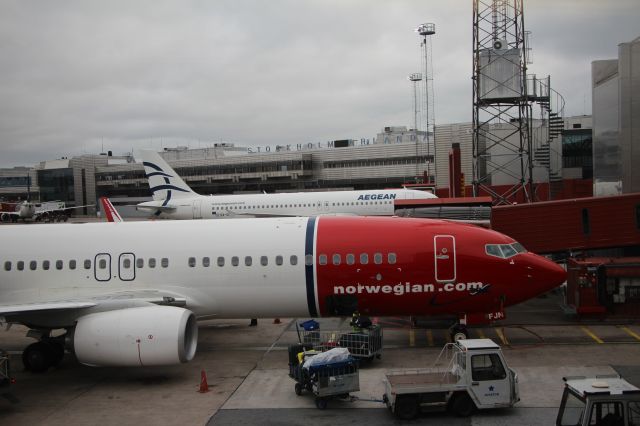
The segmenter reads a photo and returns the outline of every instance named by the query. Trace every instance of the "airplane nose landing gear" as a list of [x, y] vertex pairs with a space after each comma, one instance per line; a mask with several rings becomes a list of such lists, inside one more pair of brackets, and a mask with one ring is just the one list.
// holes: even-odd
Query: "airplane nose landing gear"
[[462, 324], [453, 324], [455, 325], [451, 326], [449, 330], [451, 341], [454, 342], [461, 340], [464, 340], [469, 338], [469, 333], [467, 328], [466, 325]]

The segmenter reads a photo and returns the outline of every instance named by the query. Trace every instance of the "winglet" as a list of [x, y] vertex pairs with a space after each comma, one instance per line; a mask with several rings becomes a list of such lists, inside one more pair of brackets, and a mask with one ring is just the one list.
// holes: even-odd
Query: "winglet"
[[123, 222], [123, 220], [115, 208], [107, 197], [100, 197], [100, 202], [105, 216], [108, 222]]
[[171, 198], [183, 198], [190, 197], [197, 195], [179, 176], [165, 161], [158, 153], [152, 150], [138, 150], [135, 155], [137, 161], [142, 162], [154, 200], [164, 200], [163, 205], [167, 205]]

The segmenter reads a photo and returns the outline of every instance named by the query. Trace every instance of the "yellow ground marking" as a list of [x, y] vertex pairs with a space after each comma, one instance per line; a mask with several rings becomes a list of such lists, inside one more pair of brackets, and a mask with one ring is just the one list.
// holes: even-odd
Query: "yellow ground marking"
[[486, 338], [486, 336], [483, 331], [482, 329], [477, 329], [477, 333], [479, 337], [479, 338], [484, 339]]
[[584, 326], [581, 326], [581, 328], [584, 332], [586, 334], [591, 337], [594, 341], [600, 344], [602, 344], [605, 342], [601, 339], [591, 331], [588, 327]]
[[409, 343], [411, 347], [414, 347], [415, 345], [415, 331], [412, 327], [409, 331]]
[[620, 326], [621, 329], [631, 336], [640, 341], [640, 335], [636, 333], [627, 327], [625, 326]]
[[500, 339], [503, 345], [509, 345], [509, 343], [503, 331], [503, 329], [499, 328], [493, 328]]
[[434, 343], [433, 334], [431, 330], [426, 330], [426, 334], [427, 340], [429, 346], [434, 346]]

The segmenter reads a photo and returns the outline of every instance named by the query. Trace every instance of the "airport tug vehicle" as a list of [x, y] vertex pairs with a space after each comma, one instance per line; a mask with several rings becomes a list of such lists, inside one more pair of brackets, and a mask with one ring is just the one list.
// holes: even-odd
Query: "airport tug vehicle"
[[423, 369], [412, 369], [394, 370], [385, 374], [385, 392], [382, 398], [389, 410], [401, 419], [411, 419], [417, 417], [420, 412], [447, 409], [459, 416], [469, 416], [477, 409], [512, 407], [519, 399], [517, 374], [509, 368], [504, 358], [500, 347], [490, 339], [468, 339], [446, 344], [432, 367]]
[[628, 426], [640, 424], [640, 390], [617, 375], [589, 377], [579, 376], [563, 378], [565, 385], [561, 403], [556, 421], [556, 426], [585, 426], [589, 425], [608, 426]]

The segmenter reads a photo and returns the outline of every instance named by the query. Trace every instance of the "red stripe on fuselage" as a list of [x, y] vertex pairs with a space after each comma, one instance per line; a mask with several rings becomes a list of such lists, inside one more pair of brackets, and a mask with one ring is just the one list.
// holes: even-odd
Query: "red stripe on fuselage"
[[[485, 254], [485, 244], [510, 244], [514, 240], [499, 233], [470, 225], [435, 220], [400, 218], [369, 218], [365, 221], [358, 218], [340, 217], [323, 217], [319, 220], [315, 255], [319, 311], [322, 316], [349, 315], [347, 311], [355, 306], [361, 314], [373, 316], [462, 314], [467, 313], [497, 311], [502, 304], [507, 305], [525, 300], [553, 287], [549, 282], [535, 285], [527, 280], [530, 257], [540, 258], [527, 252], [510, 259], [495, 258]], [[438, 282], [435, 275], [434, 236], [451, 235], [455, 240], [456, 281]], [[333, 265], [333, 255], [340, 255], [340, 265]], [[350, 265], [346, 261], [349, 254], [355, 256], [355, 263]], [[361, 254], [368, 254], [368, 264], [362, 264]], [[327, 265], [320, 264], [321, 255], [327, 255]], [[382, 255], [382, 263], [375, 264], [376, 254]], [[395, 254], [395, 264], [389, 262], [389, 253]], [[558, 268], [554, 263], [550, 268]], [[550, 265], [540, 264], [544, 268]]]

